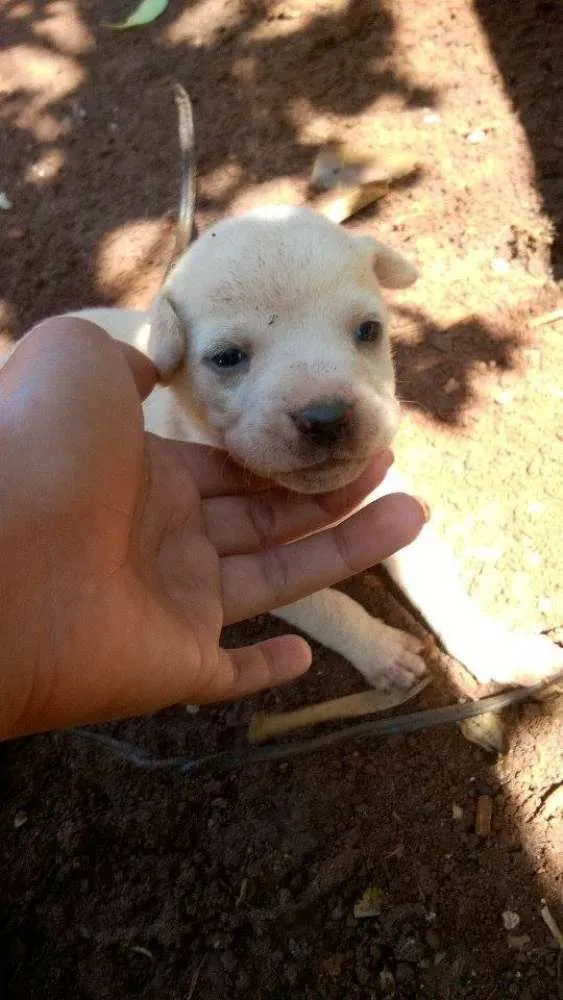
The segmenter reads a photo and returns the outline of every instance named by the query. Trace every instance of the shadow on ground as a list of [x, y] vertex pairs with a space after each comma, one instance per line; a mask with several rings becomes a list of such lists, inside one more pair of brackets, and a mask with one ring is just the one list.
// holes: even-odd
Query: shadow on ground
[[[556, 280], [563, 278], [563, 176], [561, 168], [563, 145], [563, 122], [561, 114], [561, 105], [563, 98], [563, 77], [560, 59], [555, 55], [563, 50], [563, 21], [559, 0], [519, 0], [518, 4], [507, 0], [474, 0], [474, 7], [480, 19], [507, 92], [524, 128], [535, 167], [536, 185], [542, 197], [545, 209], [553, 224], [552, 268]], [[549, 48], [545, 44], [545, 38], [549, 36]]]
[[[159, 220], [176, 210], [178, 156], [174, 105], [169, 88], [173, 79], [181, 80], [192, 95], [195, 109], [200, 176], [208, 178], [228, 162], [233, 181], [214, 192], [207, 184], [202, 207], [220, 216], [243, 186], [282, 176], [294, 179], [309, 170], [318, 147], [300, 137], [299, 104], [333, 116], [335, 123], [393, 93], [404, 105], [431, 104], [434, 96], [394, 66], [393, 52], [394, 19], [387, 1], [351, 0], [344, 12], [314, 14], [304, 30], [291, 29], [291, 13], [282, 36], [268, 32], [268, 27], [287, 17], [282, 10], [270, 16], [268, 3], [246, 2], [223, 14], [205, 39], [171, 41], [167, 29], [183, 18], [174, 7], [159, 22], [160, 30], [117, 35], [99, 28], [102, 20], [120, 18], [123, 6], [118, 2], [78, 2], [75, 26], [66, 34], [46, 31], [59, 6], [53, 2], [24, 5], [14, 0], [4, 5], [1, 43], [5, 76], [16, 75], [26, 59], [30, 86], [0, 98], [0, 113], [4, 123], [4, 171], [16, 179], [2, 285], [6, 308], [18, 333], [37, 318], [80, 304], [97, 304], [103, 296], [95, 268], [96, 255], [105, 236], [137, 220]], [[46, 158], [55, 164], [53, 177], [34, 175], [34, 167]], [[53, 83], [51, 61], [54, 56], [64, 61]], [[51, 84], [41, 96], [36, 91], [45, 76]], [[162, 247], [154, 247], [153, 253], [167, 259]], [[188, 28], [175, 34], [190, 37]]]

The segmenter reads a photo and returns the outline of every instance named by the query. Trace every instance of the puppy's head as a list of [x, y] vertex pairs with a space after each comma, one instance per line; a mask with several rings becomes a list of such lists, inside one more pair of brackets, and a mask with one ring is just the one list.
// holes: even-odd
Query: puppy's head
[[357, 237], [306, 208], [275, 207], [221, 222], [204, 234], [178, 262], [154, 307], [151, 338], [153, 358], [165, 377], [183, 357], [185, 363], [172, 378], [177, 398], [200, 417], [216, 443], [225, 448], [232, 458], [255, 473], [302, 493], [335, 489], [355, 479], [375, 453], [390, 444], [399, 423], [386, 313], [379, 287], [401, 288], [416, 280], [416, 269], [397, 253], [369, 237]]

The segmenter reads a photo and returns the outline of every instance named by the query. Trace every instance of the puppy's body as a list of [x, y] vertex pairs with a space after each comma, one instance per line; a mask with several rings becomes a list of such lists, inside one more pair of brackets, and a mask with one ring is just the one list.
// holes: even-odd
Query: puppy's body
[[[148, 314], [124, 310], [100, 309], [75, 314], [93, 320], [114, 336], [137, 347], [153, 359], [167, 385], [156, 389], [145, 404], [146, 428], [160, 435], [223, 447], [240, 464], [297, 492], [319, 492], [341, 487], [358, 476], [373, 454], [392, 443], [399, 417], [385, 308], [379, 288], [404, 288], [416, 279], [416, 270], [396, 252], [368, 237], [357, 237], [305, 208], [274, 208], [223, 222], [207, 232], [180, 258]], [[484, 616], [461, 588], [452, 560], [428, 525], [414, 543], [385, 562], [391, 576], [449, 650], [480, 681], [532, 683], [561, 668], [563, 653], [545, 637], [513, 634]], [[277, 611], [277, 615], [343, 655], [375, 686], [410, 683], [425, 670], [418, 640], [371, 617], [360, 605], [338, 591], [326, 590]], [[372, 497], [405, 488], [394, 472]]]

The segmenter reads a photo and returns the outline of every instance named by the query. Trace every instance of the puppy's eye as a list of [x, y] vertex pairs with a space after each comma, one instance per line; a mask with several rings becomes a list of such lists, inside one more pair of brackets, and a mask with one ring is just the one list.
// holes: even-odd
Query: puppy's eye
[[209, 360], [214, 367], [221, 369], [232, 369], [239, 366], [248, 360], [248, 355], [242, 349], [235, 347], [230, 347], [222, 350], [211, 356]]
[[378, 320], [365, 320], [358, 326], [354, 332], [354, 336], [357, 342], [362, 343], [375, 343], [381, 336], [383, 329], [383, 324]]

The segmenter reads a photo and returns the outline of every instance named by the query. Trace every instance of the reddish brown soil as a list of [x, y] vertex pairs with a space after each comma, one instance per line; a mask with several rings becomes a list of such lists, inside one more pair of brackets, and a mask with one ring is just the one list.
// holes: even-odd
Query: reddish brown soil
[[[529, 319], [561, 305], [562, 132], [561, 127], [563, 24], [558, 0], [441, 0], [362, 0], [358, 2], [174, 0], [160, 22], [136, 33], [111, 35], [99, 23], [124, 15], [119, 0], [3, 0], [0, 108], [4, 125], [0, 185], [14, 205], [2, 213], [1, 318], [4, 336], [17, 336], [35, 320], [70, 307], [106, 303], [147, 303], [158, 282], [170, 248], [177, 187], [177, 142], [169, 81], [181, 78], [195, 98], [200, 172], [200, 224], [261, 199], [302, 194], [315, 151], [329, 137], [341, 137], [385, 163], [401, 152], [420, 164], [412, 177], [354, 225], [373, 229], [417, 258], [424, 276], [418, 285], [394, 300], [397, 359], [407, 418], [396, 450], [458, 555], [465, 580], [489, 611], [534, 631], [563, 624], [560, 527], [562, 510], [561, 322], [530, 328]], [[508, 753], [498, 762], [451, 729], [352, 745], [219, 778], [192, 779], [142, 773], [58, 734], [2, 746], [1, 866], [3, 995], [12, 1000], [251, 998], [431, 998], [435, 1000], [552, 1000], [563, 997], [561, 952], [538, 914], [543, 897], [563, 927], [561, 813], [551, 813], [545, 797], [562, 781], [561, 707], [529, 705], [507, 717]], [[252, 703], [203, 710], [195, 719], [180, 709], [113, 727], [114, 733], [159, 753], [200, 753], [241, 744]], [[319, 648], [310, 677], [260, 701], [267, 706], [290, 706], [346, 693], [362, 686], [346, 664]], [[353, 593], [393, 622], [405, 614], [371, 574], [350, 583]], [[485, 792], [493, 797], [492, 833], [484, 840], [474, 834], [475, 799]], [[229, 632], [231, 644], [261, 637], [282, 626], [265, 617]], [[353, 906], [370, 885], [382, 890], [380, 916], [355, 919]], [[423, 701], [434, 706], [454, 696], [439, 677]], [[510, 933], [502, 925], [504, 911], [517, 912], [521, 923]]]

